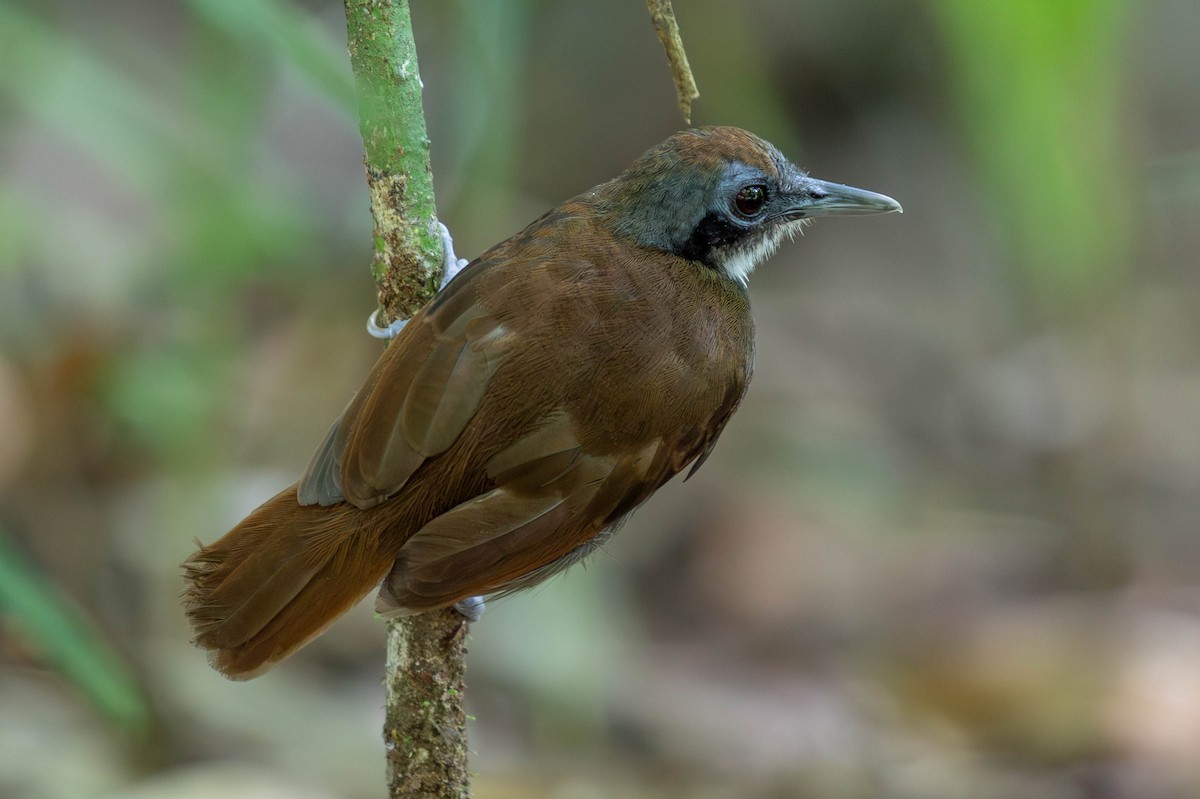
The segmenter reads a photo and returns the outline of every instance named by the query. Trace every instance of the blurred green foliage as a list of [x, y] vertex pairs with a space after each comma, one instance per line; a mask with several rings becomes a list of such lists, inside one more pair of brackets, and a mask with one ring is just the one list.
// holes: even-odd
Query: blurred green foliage
[[[258, 138], [283, 59], [347, 119], [352, 119], [352, 89], [341, 43], [321, 34], [298, 7], [279, 3], [196, 0], [190, 4], [196, 15], [183, 37], [184, 56], [138, 45], [127, 32], [111, 31], [114, 39], [128, 45], [120, 57], [104, 53], [17, 5], [0, 5], [0, 44], [9, 65], [0, 76], [0, 86], [7, 100], [101, 169], [135, 200], [152, 208], [148, 239], [124, 261], [127, 276], [158, 297], [165, 291], [184, 294], [192, 301], [220, 302], [230, 284], [272, 267], [303, 265], [320, 241], [303, 185], [290, 175], [280, 154], [260, 148]], [[83, 212], [76, 203], [55, 203], [51, 197], [25, 196], [22, 203], [38, 222], [24, 229], [32, 247], [47, 261], [61, 261], [64, 254], [33, 230], [71, 227], [79, 222], [69, 215]], [[31, 265], [10, 260], [18, 251], [8, 245], [3, 268]], [[86, 304], [89, 292], [80, 286], [75, 301]]]
[[357, 119], [353, 80], [347, 69], [343, 43], [332, 40], [325, 29], [319, 25], [298, 5], [278, 0], [255, 0], [251, 3], [234, 0], [187, 0], [187, 4], [197, 16], [220, 30], [228, 39], [238, 42], [248, 51], [266, 51], [273, 60], [289, 63], [299, 71], [313, 88], [323, 93], [350, 119]]
[[0, 618], [10, 619], [24, 635], [37, 654], [56, 667], [83, 692], [98, 709], [116, 725], [135, 733], [146, 733], [150, 718], [147, 698], [121, 657], [108, 645], [83, 612], [74, 606], [24, 558], [8, 539], [8, 532], [0, 527]]
[[[105, 194], [85, 198], [64, 194], [62, 177], [42, 185], [34, 178], [0, 185], [0, 340], [6, 349], [36, 359], [72, 347], [84, 324], [101, 360], [84, 377], [82, 400], [98, 409], [125, 449], [190, 472], [219, 439], [235, 348], [245, 343], [245, 316], [230, 299], [271, 275], [297, 277], [326, 266], [321, 257], [331, 249], [303, 176], [292, 169], [290, 156], [260, 145], [277, 83], [296, 75], [316, 101], [354, 126], [353, 87], [342, 43], [296, 4], [269, 1], [190, 0], [190, 16], [175, 49], [148, 45], [112, 22], [107, 36], [81, 35], [49, 10], [0, 2], [0, 104], [34, 127], [61, 151], [62, 168], [95, 175]], [[127, 669], [49, 583], [7, 544], [0, 552], [0, 594], [5, 612], [46, 658], [79, 686], [112, 720], [124, 726], [143, 726], [149, 712]], [[0, 124], [0, 141], [16, 131]]]
[[[0, 4], [0, 46], [8, 66], [0, 72], [0, 97], [70, 149], [82, 170], [100, 169], [113, 195], [108, 202], [60, 196], [55, 184], [0, 191], [0, 242], [2, 329], [11, 340], [36, 327], [38, 317], [88, 318], [131, 296], [171, 321], [150, 333], [131, 317], [120, 335], [127, 343], [104, 376], [99, 389], [116, 422], [131, 429], [143, 445], [179, 463], [195, 455], [199, 438], [210, 434], [220, 402], [214, 390], [239, 334], [237, 309], [229, 304], [237, 287], [326, 266], [320, 255], [331, 250], [325, 231], [343, 223], [339, 217], [324, 227], [313, 223], [321, 214], [287, 154], [261, 147], [262, 129], [283, 72], [300, 76], [332, 111], [353, 125], [353, 88], [343, 46], [295, 4], [192, 0], [189, 24], [180, 34], [179, 52], [140, 45], [129, 31], [111, 30], [117, 53], [98, 50], [94, 42], [17, 5]], [[236, 324], [196, 324], [203, 318], [223, 318]], [[71, 231], [71, 235], [46, 236], [44, 231]]]
[[1129, 0], [1007, 0], [1001, 3], [978, 4], [953, 0], [931, 0], [930, 4], [940, 22], [952, 64], [947, 76], [953, 85], [981, 175], [981, 191], [1003, 222], [996, 226], [996, 246], [1012, 255], [1004, 261], [1016, 268], [1028, 294], [1013, 299], [1031, 303], [1036, 316], [1086, 308], [1120, 288], [1128, 268], [1129, 222], [1135, 177], [1122, 157], [1120, 114], [1125, 35], [1131, 17]]

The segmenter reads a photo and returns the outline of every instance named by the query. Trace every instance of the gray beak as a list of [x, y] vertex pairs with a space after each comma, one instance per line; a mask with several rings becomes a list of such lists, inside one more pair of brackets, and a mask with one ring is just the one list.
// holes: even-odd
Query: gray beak
[[903, 212], [901, 205], [895, 200], [885, 195], [844, 185], [806, 177], [800, 189], [790, 195], [787, 206], [780, 215], [789, 220], [826, 215], [861, 215]]

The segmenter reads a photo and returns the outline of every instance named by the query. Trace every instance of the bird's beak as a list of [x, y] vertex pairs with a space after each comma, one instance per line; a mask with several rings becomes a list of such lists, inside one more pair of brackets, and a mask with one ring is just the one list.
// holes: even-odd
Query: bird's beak
[[895, 200], [885, 195], [844, 185], [806, 177], [800, 189], [790, 195], [790, 201], [780, 215], [789, 220], [826, 215], [857, 215], [878, 214], [903, 211], [901, 205]]

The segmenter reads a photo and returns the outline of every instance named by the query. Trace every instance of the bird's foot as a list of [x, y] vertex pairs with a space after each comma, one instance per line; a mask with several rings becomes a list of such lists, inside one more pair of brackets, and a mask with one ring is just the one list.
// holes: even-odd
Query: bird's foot
[[[452, 237], [447, 227], [443, 223], [437, 222], [443, 245], [444, 258], [443, 265], [443, 276], [439, 287], [440, 291], [470, 262], [466, 259], [459, 259], [454, 252]], [[409, 320], [398, 319], [385, 326], [379, 324], [378, 317], [381, 309], [377, 309], [369, 316], [366, 326], [368, 333], [373, 337], [385, 340], [389, 340], [395, 337]]]
[[483, 596], [473, 596], [458, 602], [453, 605], [453, 609], [456, 611], [470, 622], [475, 622], [479, 620], [483, 614], [486, 608], [485, 602]]
[[457, 257], [454, 251], [452, 237], [447, 227], [439, 221], [438, 225], [442, 239], [444, 252], [443, 275], [439, 290], [443, 288], [464, 268], [469, 264], [468, 259]]
[[389, 340], [395, 337], [409, 320], [405, 319], [398, 319], [385, 326], [378, 324], [378, 317], [382, 309], [378, 308], [371, 313], [367, 321], [366, 326], [367, 332], [373, 337], [384, 340]]

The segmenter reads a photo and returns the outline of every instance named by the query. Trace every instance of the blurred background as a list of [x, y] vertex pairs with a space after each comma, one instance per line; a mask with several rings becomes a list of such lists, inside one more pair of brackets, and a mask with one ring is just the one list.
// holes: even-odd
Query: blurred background
[[[469, 672], [476, 797], [724, 797], [1158, 799], [1200, 796], [1200, 70], [1196, 0], [677, 1], [677, 12], [701, 93], [694, 123], [742, 125], [769, 139], [816, 176], [888, 193], [904, 203], [904, 216], [821, 220], [756, 273], [750, 287], [759, 333], [755, 383], [712, 457], [692, 481], [668, 485], [588, 566], [493, 607], [472, 630]], [[375, 302], [369, 270], [370, 222], [341, 4], [315, 0], [0, 1], [0, 797], [373, 797], [382, 795], [382, 627], [366, 604], [269, 675], [247, 684], [226, 683], [187, 642], [178, 563], [296, 476], [381, 349], [362, 327]], [[416, 2], [414, 10], [440, 213], [472, 257], [557, 203], [608, 178], [680, 125], [669, 72], [642, 2]]]

